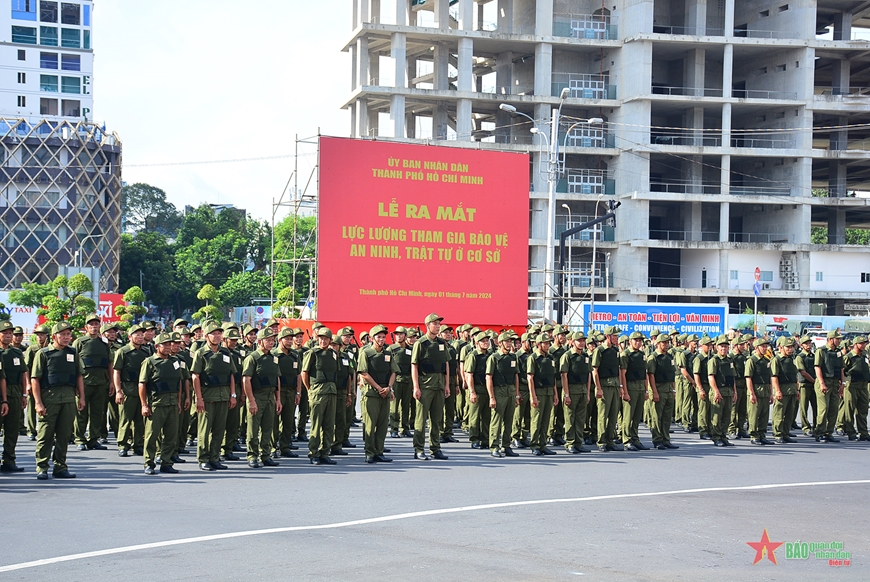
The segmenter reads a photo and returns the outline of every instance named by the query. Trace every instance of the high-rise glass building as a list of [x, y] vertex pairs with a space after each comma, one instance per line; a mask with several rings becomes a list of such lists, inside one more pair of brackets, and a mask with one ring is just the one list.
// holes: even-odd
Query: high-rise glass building
[[[759, 308], [770, 313], [843, 315], [870, 309], [870, 253], [860, 237], [870, 228], [870, 206], [861, 193], [870, 190], [870, 3], [853, 0], [353, 0], [352, 33], [345, 47], [352, 57], [351, 93], [345, 105], [351, 112], [352, 135], [531, 153], [530, 204], [529, 309], [542, 309], [543, 272], [558, 270], [558, 264], [547, 264], [548, 218], [555, 212], [556, 233], [605, 213], [609, 199], [621, 201], [616, 226], [581, 232], [570, 244], [571, 260], [562, 275], [571, 298], [587, 298], [593, 289], [597, 300], [727, 303], [733, 313], [752, 304], [756, 267], [761, 290]], [[565, 162], [559, 169], [555, 206], [548, 203], [548, 140], [553, 109], [562, 108], [557, 141]]]
[[117, 291], [121, 224], [121, 141], [93, 116], [94, 8], [93, 1], [0, 0], [0, 151], [0, 289], [15, 289], [25, 282], [48, 282], [69, 266], [100, 267], [100, 289]]

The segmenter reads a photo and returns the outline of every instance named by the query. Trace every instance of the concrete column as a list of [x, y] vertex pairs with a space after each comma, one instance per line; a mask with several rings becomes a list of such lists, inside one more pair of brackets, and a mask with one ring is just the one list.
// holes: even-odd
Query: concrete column
[[685, 127], [693, 129], [691, 133], [692, 138], [691, 145], [699, 146], [703, 145], [702, 136], [703, 138], [704, 118], [704, 109], [701, 107], [693, 107], [687, 109], [684, 115]]
[[[728, 242], [729, 238], [730, 212], [730, 203], [726, 202], [720, 202], [720, 211], [719, 242]], [[727, 281], [728, 279], [720, 276], [720, 281]]]
[[498, 0], [497, 13], [498, 13], [497, 28], [497, 32], [509, 34], [513, 32], [513, 0]]
[[354, 88], [369, 84], [371, 63], [370, 54], [368, 46], [368, 38], [363, 36], [358, 39], [356, 44], [353, 48], [354, 64], [355, 62], [353, 84]]
[[416, 125], [417, 115], [410, 111], [405, 113], [405, 131], [407, 139], [416, 139]]
[[391, 97], [390, 108], [390, 117], [392, 124], [392, 137], [401, 138], [405, 137], [405, 95], [394, 95]]
[[381, 0], [370, 0], [369, 15], [369, 22], [374, 23], [381, 23]]
[[471, 99], [460, 99], [457, 101], [456, 116], [456, 124], [457, 140], [462, 141], [472, 141], [472, 133], [474, 129], [472, 116], [473, 114]]
[[536, 36], [552, 36], [553, 26], [554, 0], [536, 0], [535, 32]]
[[508, 51], [497, 54], [496, 59], [496, 90], [498, 95], [511, 95], [512, 86], [513, 52]]
[[724, 29], [725, 27], [724, 34], [727, 37], [733, 37], [734, 31], [735, 2], [735, 0], [725, 0]]
[[845, 230], [846, 226], [845, 215], [845, 209], [833, 208], [829, 208], [828, 213], [828, 244], [840, 245], [845, 244]]
[[368, 104], [366, 98], [358, 98], [355, 103], [355, 109], [354, 116], [356, 124], [354, 128], [355, 137], [367, 137], [370, 133], [370, 128]]
[[[397, 88], [407, 88], [406, 71], [407, 64], [406, 59], [406, 35], [403, 33], [393, 33], [391, 39], [391, 56], [394, 63], [395, 81], [394, 86]], [[392, 137], [402, 138], [405, 137], [405, 95], [394, 95], [391, 97], [390, 110], [390, 117], [392, 124]], [[397, 18], [401, 10], [401, 2], [397, 2]]]
[[[459, 38], [458, 43], [458, 68], [457, 89], [461, 92], [470, 92], [474, 90], [473, 83], [473, 40], [469, 38]], [[460, 99], [457, 103], [456, 122], [457, 139], [463, 141], [472, 141], [471, 133], [474, 129], [472, 118], [472, 101], [468, 99]], [[462, 13], [463, 9], [472, 14], [472, 4], [471, 0], [461, 0], [460, 7], [460, 26], [463, 26]], [[470, 26], [474, 24], [469, 17], [465, 22]], [[466, 1], [464, 9], [462, 1]]]
[[722, 105], [722, 119], [721, 123], [722, 129], [722, 147], [730, 147], [732, 119], [732, 103], [726, 103]]
[[[445, 43], [441, 42], [435, 44], [434, 59], [434, 78], [433, 87], [435, 90], [444, 91], [448, 90], [449, 85], [448, 72], [448, 60], [451, 52]], [[433, 114], [433, 139], [447, 139], [448, 121], [447, 106], [445, 100], [437, 100]]]
[[850, 121], [845, 117], [838, 117], [836, 120], [836, 125], [840, 128], [838, 129], [831, 130], [830, 137], [830, 150], [844, 150], [848, 149], [848, 130], [846, 127]]
[[459, 0], [458, 8], [459, 16], [459, 29], [465, 31], [474, 31], [474, 4], [473, 0]]
[[[409, 21], [410, 5], [410, 0], [396, 0], [395, 24], [400, 26], [407, 25]], [[372, 0], [373, 2], [377, 1], [380, 5], [380, 0]]]
[[835, 95], [846, 95], [849, 93], [851, 68], [851, 61], [845, 58], [834, 61], [832, 68], [832, 93]]
[[705, 76], [705, 49], [688, 50], [684, 65], [684, 85], [695, 90], [690, 94], [701, 98], [704, 94]]
[[705, 35], [706, 27], [706, 19], [707, 7], [706, 0], [686, 0], [686, 24], [689, 34], [699, 35], [701, 36]]
[[701, 235], [702, 227], [702, 202], [689, 202], [689, 212], [687, 218], [686, 231], [688, 236], [687, 240], [696, 241], [700, 241], [702, 237]]
[[721, 159], [720, 188], [720, 195], [730, 195], [730, 173], [731, 159], [730, 155], [723, 155]]
[[359, 79], [358, 45], [358, 43], [350, 46], [350, 55], [352, 64], [351, 81], [351, 91], [355, 90], [356, 88], [360, 86]]
[[473, 91], [473, 40], [469, 38], [460, 38], [458, 41], [458, 47], [457, 70], [458, 72], [457, 85], [457, 91]]
[[434, 0], [434, 7], [435, 27], [441, 30], [448, 30], [450, 27], [449, 0]]
[[845, 11], [836, 15], [834, 22], [833, 40], [851, 40], [852, 13]]
[[723, 98], [730, 98], [733, 84], [733, 44], [727, 44], [724, 46], [723, 57]]
[[478, 30], [482, 30], [484, 27], [484, 5], [482, 2], [477, 5], [477, 16], [476, 14], [477, 28]]
[[719, 282], [718, 289], [728, 289], [730, 286], [729, 259], [729, 251], [726, 249], [719, 249]]
[[551, 95], [552, 89], [552, 62], [553, 58], [552, 49], [552, 45], [548, 43], [538, 43], [535, 47], [534, 94], [537, 96], [547, 96]]
[[834, 160], [829, 163], [829, 173], [828, 194], [830, 198], [845, 197], [847, 192], [847, 168], [845, 162]]
[[367, 51], [368, 57], [368, 71], [366, 75], [361, 77], [361, 83], [368, 85], [382, 85], [380, 73], [380, 53], [373, 51]]

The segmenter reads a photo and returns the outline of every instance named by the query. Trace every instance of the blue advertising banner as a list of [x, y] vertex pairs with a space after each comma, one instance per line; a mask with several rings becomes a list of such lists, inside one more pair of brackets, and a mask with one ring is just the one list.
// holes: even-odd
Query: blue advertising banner
[[594, 315], [590, 318], [590, 303], [582, 303], [582, 322], [577, 322], [586, 332], [590, 321], [595, 329], [602, 330], [609, 326], [616, 325], [626, 333], [638, 331], [648, 335], [654, 328], [666, 332], [673, 328], [682, 333], [706, 334], [712, 336], [725, 333], [726, 329], [727, 306], [719, 304], [688, 304], [596, 302], [594, 306]]

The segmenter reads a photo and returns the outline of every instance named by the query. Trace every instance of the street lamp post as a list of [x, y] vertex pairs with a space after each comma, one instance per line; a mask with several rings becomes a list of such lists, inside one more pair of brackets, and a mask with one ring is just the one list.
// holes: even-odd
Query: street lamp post
[[[568, 245], [568, 265], [567, 274], [562, 272], [561, 276], [563, 276], [567, 282], [567, 289], [565, 294], [570, 297], [571, 293], [571, 281], [570, 276], [572, 261], [572, 249], [569, 243]], [[567, 210], [568, 214], [567, 228], [571, 228], [572, 221], [571, 214], [571, 209], [567, 204], [563, 203], [561, 207]]]
[[[589, 322], [590, 328], [594, 328], [594, 314], [595, 292], [595, 273], [596, 263], [597, 243], [598, 237], [597, 235], [598, 227], [597, 223], [593, 228], [593, 243], [591, 271], [590, 300]], [[595, 219], [598, 219], [598, 208], [603, 194], [599, 192], [595, 205]]]
[[77, 250], [75, 259], [74, 266], [81, 268], [82, 266], [82, 252], [84, 244], [88, 239], [93, 239], [104, 238], [106, 234], [92, 235], [88, 235], [83, 238]]

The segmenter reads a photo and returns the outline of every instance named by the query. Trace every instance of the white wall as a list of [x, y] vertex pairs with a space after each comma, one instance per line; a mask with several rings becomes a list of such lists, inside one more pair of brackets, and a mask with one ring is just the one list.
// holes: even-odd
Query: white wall
[[[817, 291], [870, 292], [870, 283], [861, 283], [861, 272], [870, 273], [870, 255], [862, 253], [811, 252], [810, 257], [810, 290]], [[823, 282], [816, 281], [816, 272], [823, 272]]]
[[707, 275], [706, 288], [719, 288], [719, 250], [681, 250], [681, 277], [684, 288], [700, 288], [702, 281], [702, 272], [706, 267]]
[[[779, 264], [782, 254], [777, 251], [764, 251], [730, 250], [728, 254], [728, 273], [729, 277], [728, 288], [734, 289], [751, 290], [755, 282], [754, 275], [755, 268], [759, 267], [762, 271], [773, 271], [773, 279], [770, 283], [770, 289], [782, 289], [782, 281], [779, 270]], [[736, 282], [730, 279], [730, 270], [738, 270], [738, 278]]]

